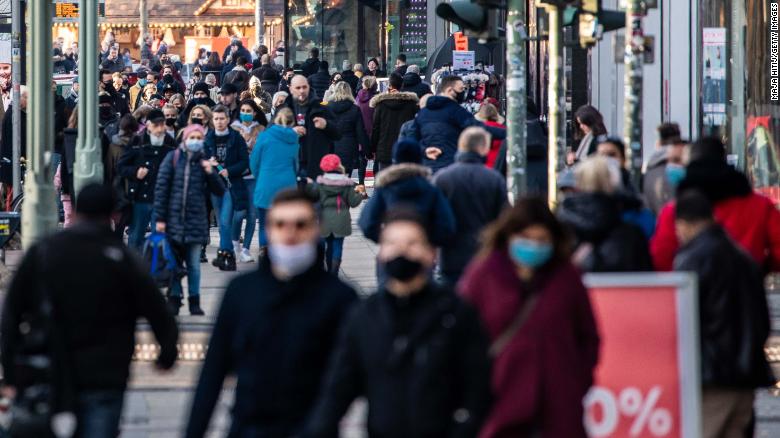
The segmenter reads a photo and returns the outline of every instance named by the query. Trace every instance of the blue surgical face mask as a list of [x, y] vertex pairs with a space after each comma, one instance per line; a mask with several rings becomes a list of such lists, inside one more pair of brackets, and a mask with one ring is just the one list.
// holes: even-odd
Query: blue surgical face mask
[[185, 145], [186, 149], [191, 152], [198, 152], [202, 150], [204, 146], [204, 141], [199, 139], [190, 139], [186, 140]]
[[138, 82], [141, 87], [143, 87], [147, 85], [148, 81], [147, 79], [139, 79], [139, 81]]
[[553, 252], [553, 245], [546, 243], [541, 243], [534, 240], [522, 238], [515, 238], [510, 241], [509, 248], [510, 256], [515, 263], [534, 269], [540, 267], [546, 263], [551, 259]]
[[245, 123], [250, 122], [254, 120], [254, 115], [249, 113], [240, 113], [239, 118], [240, 116], [240, 121]]
[[666, 164], [665, 171], [667, 180], [672, 187], [676, 188], [685, 177], [686, 175], [686, 169], [684, 166], [677, 164]]

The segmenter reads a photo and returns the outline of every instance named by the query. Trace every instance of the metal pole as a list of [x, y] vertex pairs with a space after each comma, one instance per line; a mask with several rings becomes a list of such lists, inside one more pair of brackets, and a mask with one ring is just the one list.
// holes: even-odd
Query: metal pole
[[566, 135], [565, 130], [565, 101], [562, 52], [562, 24], [561, 17], [562, 9], [557, 6], [546, 5], [549, 23], [549, 46], [548, 123], [548, 201], [551, 208], [556, 206], [558, 197], [557, 188], [558, 174], [564, 167]]
[[36, 36], [30, 39], [29, 97], [27, 116], [27, 172], [25, 196], [22, 217], [22, 240], [23, 248], [27, 249], [47, 234], [55, 230], [57, 225], [57, 211], [51, 164], [51, 157], [54, 137], [53, 132], [53, 99], [52, 84], [53, 64], [51, 55], [53, 3], [49, 1], [34, 1], [29, 3], [29, 10], [31, 34]]
[[264, 26], [265, 16], [265, 0], [255, 0], [256, 7], [255, 10], [255, 23], [256, 41], [259, 46], [265, 44], [265, 30]]
[[624, 142], [626, 146], [626, 158], [629, 163], [632, 181], [637, 188], [640, 184], [643, 159], [642, 154], [642, 91], [643, 69], [644, 36], [642, 26], [642, 19], [646, 13], [645, 1], [641, 0], [629, 0], [626, 7], [626, 30], [624, 62], [625, 66], [624, 71]]
[[148, 19], [147, 0], [139, 0], [139, 46], [143, 52], [145, 42], [145, 37], [147, 33], [148, 27]]
[[526, 171], [527, 167], [526, 138], [526, 48], [527, 35], [525, 23], [526, 15], [526, 0], [509, 0], [507, 16], [507, 104], [507, 189], [511, 203], [526, 193]]
[[21, 47], [21, 31], [23, 24], [24, 17], [22, 0], [13, 0], [12, 5], [12, 119], [12, 162], [13, 196], [15, 197], [21, 194], [21, 174], [20, 170], [21, 148], [21, 124], [20, 89], [22, 80]]
[[97, 108], [98, 104], [98, 69], [96, 56], [98, 52], [97, 45], [98, 32], [97, 13], [97, 0], [82, 0], [79, 19], [80, 81], [81, 85], [78, 106], [78, 134], [76, 146], [76, 159], [74, 169], [74, 187], [76, 195], [85, 186], [93, 182], [102, 183], [103, 177], [102, 152], [98, 132]]

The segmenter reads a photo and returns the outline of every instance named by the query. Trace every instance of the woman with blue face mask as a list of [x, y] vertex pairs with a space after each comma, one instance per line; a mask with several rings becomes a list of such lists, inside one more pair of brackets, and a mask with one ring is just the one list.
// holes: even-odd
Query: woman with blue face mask
[[460, 294], [476, 308], [489, 335], [493, 360], [492, 387], [495, 402], [478, 436], [487, 438], [504, 436], [527, 437], [531, 436], [585, 438], [582, 400], [593, 382], [593, 372], [598, 360], [599, 338], [587, 292], [581, 280], [581, 273], [568, 261], [569, 249], [566, 233], [543, 199], [519, 199], [513, 208], [505, 210], [498, 220], [487, 229], [480, 254], [471, 263], [460, 283]]
[[[239, 119], [231, 123], [231, 128], [241, 134], [247, 144], [248, 154], [251, 154], [258, 137], [265, 129], [267, 125], [267, 118], [253, 99], [245, 99], [240, 104]], [[251, 207], [237, 212], [233, 215], [232, 236], [234, 251], [239, 261], [243, 263], [249, 263], [255, 261], [250, 252], [251, 242], [254, 234], [257, 216], [256, 209]], [[255, 189], [255, 179], [248, 168], [244, 176], [244, 182], [249, 194], [253, 194]], [[241, 241], [241, 226], [246, 218], [246, 223], [244, 230], [243, 245]]]

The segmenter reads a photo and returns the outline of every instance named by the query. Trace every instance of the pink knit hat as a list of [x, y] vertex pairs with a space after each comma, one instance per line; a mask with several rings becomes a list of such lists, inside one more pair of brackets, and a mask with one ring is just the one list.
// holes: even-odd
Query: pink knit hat
[[198, 124], [192, 123], [184, 128], [181, 135], [182, 141], [186, 141], [188, 139], [189, 135], [195, 132], [199, 132], [203, 135], [205, 136], [205, 132], [204, 127]]
[[320, 163], [320, 167], [323, 172], [337, 172], [341, 166], [341, 161], [338, 155], [334, 154], [327, 154], [322, 158]]

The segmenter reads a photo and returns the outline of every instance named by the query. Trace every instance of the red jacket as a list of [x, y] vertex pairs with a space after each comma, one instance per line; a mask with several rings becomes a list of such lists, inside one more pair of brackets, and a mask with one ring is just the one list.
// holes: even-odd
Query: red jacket
[[[585, 438], [582, 400], [593, 381], [593, 372], [598, 360], [599, 339], [588, 295], [577, 270], [567, 262], [542, 271], [537, 275], [533, 288], [540, 296], [533, 311], [524, 325], [494, 361], [492, 380], [494, 405], [480, 433], [479, 438], [519, 438], [530, 437], [534, 425], [541, 430], [543, 438]], [[476, 308], [492, 341], [499, 337], [517, 314], [529, 290], [515, 274], [515, 266], [505, 251], [496, 251], [485, 258], [477, 259], [468, 267], [460, 284], [461, 295]]]
[[[715, 220], [722, 225], [732, 239], [739, 243], [741, 247], [747, 251], [762, 268], [771, 272], [780, 272], [780, 213], [770, 199], [755, 193], [746, 196], [726, 198], [716, 203], [714, 207]], [[678, 244], [675, 229], [675, 202], [670, 202], [662, 210], [658, 219], [656, 232], [651, 241], [651, 253], [656, 271], [671, 271]]]
[[[491, 147], [488, 153], [485, 164], [487, 168], [493, 169], [496, 160], [503, 140], [492, 140]], [[506, 129], [505, 125], [496, 122], [490, 121], [486, 121], [484, 125]]]

